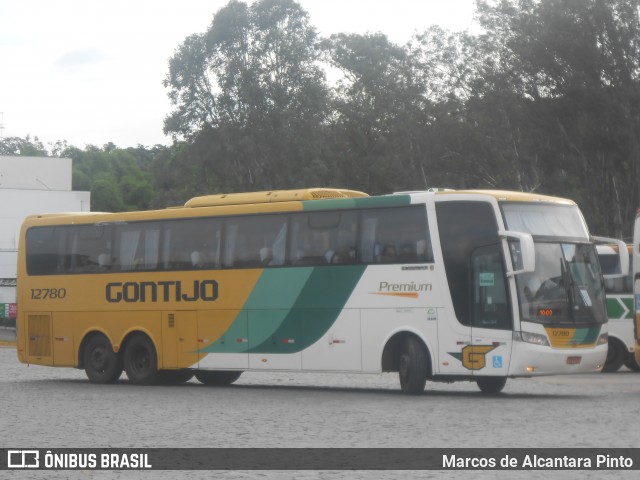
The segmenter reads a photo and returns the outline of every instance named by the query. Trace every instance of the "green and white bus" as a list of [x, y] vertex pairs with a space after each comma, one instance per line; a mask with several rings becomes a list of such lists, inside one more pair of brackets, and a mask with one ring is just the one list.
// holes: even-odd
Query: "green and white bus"
[[[635, 358], [635, 337], [634, 333], [635, 313], [633, 287], [633, 275], [631, 267], [627, 275], [621, 275], [619, 245], [598, 245], [597, 250], [602, 271], [605, 276], [605, 289], [608, 318], [608, 353], [603, 372], [615, 372], [623, 365], [634, 371], [640, 371], [640, 367]], [[632, 265], [632, 245], [624, 247], [629, 256], [629, 265]]]
[[636, 364], [640, 365], [640, 209], [637, 210], [634, 226], [632, 251], [633, 273], [633, 289], [635, 301], [635, 306], [634, 310], [635, 314], [634, 323], [635, 351], [635, 358]]
[[18, 358], [24, 363], [82, 368], [94, 383], [114, 383], [125, 370], [131, 383], [183, 382], [195, 375], [203, 384], [232, 384], [243, 371], [398, 372], [402, 391], [413, 394], [423, 391], [426, 381], [475, 381], [483, 392], [501, 392], [508, 377], [599, 372], [607, 356], [607, 321], [603, 280], [594, 243], [577, 205], [570, 200], [525, 193], [497, 191], [425, 191], [376, 196], [334, 188], [200, 196], [177, 208], [144, 212], [31, 215], [22, 226], [18, 263]]

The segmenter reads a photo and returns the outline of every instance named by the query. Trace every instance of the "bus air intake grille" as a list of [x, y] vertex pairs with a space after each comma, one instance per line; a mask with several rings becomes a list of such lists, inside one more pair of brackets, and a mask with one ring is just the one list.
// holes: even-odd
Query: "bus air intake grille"
[[51, 356], [51, 318], [49, 314], [28, 315], [28, 325], [29, 355], [31, 356], [42, 357]]
[[345, 198], [346, 196], [339, 191], [325, 190], [317, 190], [310, 192], [312, 199], [319, 199], [340, 198]]

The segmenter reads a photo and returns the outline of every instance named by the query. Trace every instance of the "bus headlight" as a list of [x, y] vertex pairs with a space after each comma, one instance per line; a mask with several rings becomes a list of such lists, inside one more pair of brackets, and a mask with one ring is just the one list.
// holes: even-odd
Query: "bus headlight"
[[537, 345], [546, 346], [550, 346], [546, 336], [542, 334], [531, 333], [529, 332], [521, 331], [519, 332], [514, 332], [513, 338], [517, 341], [520, 341]]
[[604, 333], [599, 336], [597, 341], [597, 345], [603, 345], [608, 343], [608, 333]]

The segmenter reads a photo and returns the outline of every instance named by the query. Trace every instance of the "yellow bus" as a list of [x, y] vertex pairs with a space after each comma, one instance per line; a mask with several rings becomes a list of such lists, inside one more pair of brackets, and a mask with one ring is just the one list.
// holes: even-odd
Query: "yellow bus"
[[24, 221], [19, 244], [17, 354], [21, 363], [82, 368], [92, 383], [115, 383], [124, 370], [131, 384], [180, 383], [194, 376], [204, 384], [217, 385], [233, 383], [243, 371], [398, 372], [402, 391], [414, 394], [423, 391], [426, 381], [474, 381], [483, 392], [500, 392], [510, 377], [601, 371], [607, 354], [607, 318], [602, 277], [594, 243], [576, 203], [568, 200], [526, 193], [494, 191], [430, 191], [371, 196], [350, 190], [312, 189], [204, 196], [191, 199], [182, 207], [140, 212], [33, 215]]

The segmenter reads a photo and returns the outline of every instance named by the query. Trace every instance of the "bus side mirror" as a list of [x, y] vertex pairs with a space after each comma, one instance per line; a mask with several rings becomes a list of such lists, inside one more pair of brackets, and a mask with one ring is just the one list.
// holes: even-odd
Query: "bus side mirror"
[[[535, 249], [532, 235], [528, 233], [512, 231], [506, 231], [502, 230], [498, 232], [500, 238], [513, 239], [517, 242], [509, 242], [514, 266], [515, 270], [507, 272], [507, 276], [511, 276], [535, 271]], [[514, 250], [519, 254], [514, 255]], [[513, 257], [517, 257], [517, 260]]]
[[629, 256], [627, 246], [623, 241], [616, 239], [606, 237], [592, 236], [593, 241], [599, 244], [617, 244], [618, 248], [619, 261], [620, 269], [620, 273], [608, 274], [602, 276], [606, 279], [610, 279], [621, 278], [626, 277], [629, 273], [630, 266], [629, 263]]

